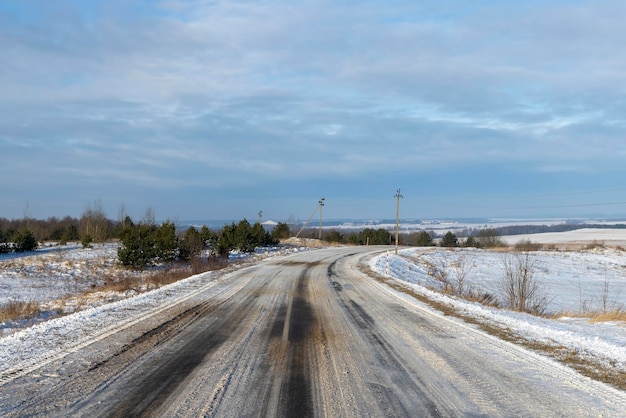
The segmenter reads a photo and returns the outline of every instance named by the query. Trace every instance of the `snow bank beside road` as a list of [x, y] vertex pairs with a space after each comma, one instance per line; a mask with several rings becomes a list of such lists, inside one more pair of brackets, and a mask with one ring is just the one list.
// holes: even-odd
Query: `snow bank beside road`
[[[559, 320], [553, 320], [531, 316], [527, 314], [492, 308], [439, 293], [428, 289], [437, 286], [436, 282], [428, 273], [428, 269], [416, 259], [416, 249], [402, 249], [398, 255], [388, 254], [388, 263], [386, 254], [373, 257], [370, 261], [370, 268], [381, 274], [386, 274], [388, 265], [388, 272], [391, 277], [409, 284], [414, 291], [436, 301], [450, 305], [465, 315], [476, 317], [501, 327], [508, 328], [517, 334], [529, 340], [572, 349], [584, 356], [590, 355], [616, 367], [626, 370], [626, 324], [619, 322], [610, 322], [591, 324], [583, 319], [566, 318]], [[494, 256], [490, 251], [473, 250], [470, 259], [477, 264], [490, 265], [483, 257]], [[615, 263], [623, 263], [624, 255], [615, 253]], [[455, 254], [445, 249], [436, 249], [430, 251], [448, 254]], [[592, 281], [583, 281], [580, 286], [592, 286]], [[560, 265], [556, 262], [552, 265], [548, 265], [548, 270]], [[574, 263], [575, 268], [581, 269], [585, 267]], [[576, 287], [571, 287], [569, 291], [575, 291]]]

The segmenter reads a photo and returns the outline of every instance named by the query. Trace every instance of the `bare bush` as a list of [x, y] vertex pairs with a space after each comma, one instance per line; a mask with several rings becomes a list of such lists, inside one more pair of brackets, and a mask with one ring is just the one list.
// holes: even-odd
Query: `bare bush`
[[533, 243], [532, 241], [528, 240], [520, 240], [515, 244], [514, 249], [517, 251], [526, 251], [524, 252], [533, 251], [539, 251], [542, 247], [542, 245], [538, 243]]
[[611, 279], [608, 273], [608, 269], [606, 263], [604, 266], [604, 278], [599, 291], [598, 297], [600, 305], [600, 308], [603, 314], [608, 314], [608, 313], [622, 310], [622, 308], [611, 299], [612, 293]]
[[480, 231], [478, 235], [477, 240], [479, 244], [479, 247], [484, 248], [493, 248], [504, 247], [505, 245], [500, 237], [499, 233], [496, 229], [492, 228], [488, 228]]
[[458, 295], [463, 296], [468, 292], [467, 284], [467, 279], [469, 274], [473, 267], [473, 264], [469, 262], [463, 254], [458, 256], [455, 262], [452, 263], [452, 275], [453, 279], [454, 293]]
[[501, 285], [510, 308], [516, 311], [537, 314], [544, 314], [548, 303], [547, 297], [539, 281], [536, 276], [537, 267], [536, 262], [529, 252], [513, 252], [504, 254], [502, 266], [503, 270], [503, 275], [501, 281]]
[[448, 263], [446, 259], [442, 259], [439, 266], [430, 265], [431, 276], [441, 283], [442, 290], [446, 293], [452, 293], [453, 287], [449, 279], [448, 274]]
[[586, 245], [585, 248], [586, 250], [601, 249], [606, 247], [603, 241], [597, 241], [595, 240], [591, 243]]

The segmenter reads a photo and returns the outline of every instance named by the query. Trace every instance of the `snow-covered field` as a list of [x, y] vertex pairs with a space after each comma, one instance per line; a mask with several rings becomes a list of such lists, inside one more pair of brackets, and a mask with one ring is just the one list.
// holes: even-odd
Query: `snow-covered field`
[[[530, 261], [534, 269], [533, 277], [540, 286], [547, 299], [546, 314], [555, 314], [566, 312], [583, 314], [588, 311], [611, 310], [626, 307], [626, 252], [609, 248], [594, 248], [594, 249], [574, 251], [537, 251], [529, 253]], [[502, 302], [506, 300], [502, 284], [505, 260], [515, 256], [509, 252], [483, 250], [471, 248], [442, 249], [438, 248], [422, 248], [400, 251], [401, 259], [393, 259], [392, 274], [406, 281], [431, 288], [441, 288], [442, 282], [432, 277], [433, 270], [446, 271], [448, 280], [454, 285], [459, 275], [464, 275], [464, 286], [481, 293], [488, 293], [495, 296]]]
[[507, 236], [502, 237], [503, 241], [508, 244], [512, 245], [522, 240], [528, 240], [542, 244], [559, 244], [567, 246], [584, 246], [596, 243], [608, 246], [620, 246], [626, 248], [626, 229], [608, 229], [585, 228], [576, 230], [564, 232], [547, 233]]
[[[117, 278], [122, 277], [148, 275], [150, 271], [139, 272], [125, 269], [118, 265], [117, 251], [118, 243], [95, 244], [92, 248], [84, 248], [79, 244], [71, 244], [63, 246], [53, 245], [45, 246], [33, 252], [12, 254], [0, 254], [0, 307], [10, 302], [33, 302], [39, 305], [41, 313], [38, 317], [28, 321], [23, 320], [0, 322], [0, 336], [10, 334], [27, 325], [43, 321], [55, 316], [67, 314], [128, 298], [149, 290], [145, 285], [139, 289], [130, 289], [121, 291], [107, 290], [100, 287], [107, 281], [113, 281]], [[233, 253], [230, 257], [234, 260], [242, 260], [250, 255]], [[271, 250], [261, 249], [252, 259], [257, 259]], [[277, 254], [285, 251], [278, 248], [270, 249]]]
[[[442, 283], [433, 277], [433, 269], [444, 269], [448, 274], [448, 279], [452, 281], [463, 271], [465, 275], [465, 285], [474, 290], [493, 294], [501, 301], [505, 300], [501, 282], [505, 252], [471, 249], [410, 248], [400, 250], [397, 256], [392, 252], [370, 259], [370, 266], [373, 270], [409, 284], [415, 292], [451, 306], [466, 315], [477, 318], [511, 330], [526, 339], [575, 350], [583, 356], [589, 356], [606, 364], [626, 370], [626, 323], [620, 321], [592, 323], [587, 319], [572, 314], [593, 310], [626, 308], [626, 252], [620, 249], [602, 248], [573, 251], [539, 251], [530, 253], [535, 267], [535, 276], [548, 297], [547, 311], [552, 313], [567, 312], [571, 314], [557, 315], [550, 319], [486, 306], [437, 292]], [[607, 284], [608, 292], [603, 291]]]
[[83, 248], [79, 244], [60, 246], [51, 246], [43, 248], [31, 253], [0, 254], [0, 301], [28, 301], [45, 302], [85, 291], [104, 282], [105, 277], [120, 271], [117, 265], [117, 244], [112, 244], [97, 245], [93, 248]]

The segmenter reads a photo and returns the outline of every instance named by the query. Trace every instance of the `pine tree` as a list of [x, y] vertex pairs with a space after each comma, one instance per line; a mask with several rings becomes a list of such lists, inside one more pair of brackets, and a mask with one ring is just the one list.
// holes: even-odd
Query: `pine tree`
[[458, 245], [458, 241], [456, 235], [449, 231], [443, 236], [441, 243], [441, 247], [457, 247]]
[[418, 234], [417, 238], [416, 245], [422, 247], [432, 246], [434, 245], [432, 237], [427, 231], [422, 231]]
[[26, 227], [22, 227], [13, 237], [13, 241], [15, 245], [15, 252], [23, 252], [32, 251], [36, 249], [38, 245], [35, 237], [32, 231]]
[[177, 257], [179, 243], [176, 234], [176, 229], [175, 224], [171, 221], [168, 220], [163, 222], [161, 226], [156, 229], [155, 234], [156, 255], [160, 261], [172, 261]]

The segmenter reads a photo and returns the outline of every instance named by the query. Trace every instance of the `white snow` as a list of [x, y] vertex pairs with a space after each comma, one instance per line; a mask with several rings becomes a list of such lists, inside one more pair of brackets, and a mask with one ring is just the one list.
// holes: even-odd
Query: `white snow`
[[529, 240], [533, 242], [544, 244], [570, 244], [583, 246], [595, 243], [611, 246], [619, 246], [626, 247], [626, 229], [610, 229], [585, 228], [571, 231], [554, 233], [543, 233], [523, 235], [505, 236], [501, 238], [508, 244], [514, 244], [522, 240]]
[[[528, 339], [569, 348], [626, 370], [626, 324], [620, 322], [590, 323], [580, 318], [566, 317], [547, 319], [490, 307], [436, 292], [438, 283], [429, 273], [429, 268], [447, 266], [451, 275], [462, 264], [468, 265], [467, 282], [472, 288], [503, 297], [498, 285], [503, 256], [501, 252], [473, 249], [405, 248], [397, 255], [389, 254], [388, 272], [390, 276], [409, 284], [415, 291], [453, 306], [464, 313], [508, 328]], [[102, 330], [112, 329], [154, 311], [155, 307], [166, 304], [203, 289], [210, 289], [213, 283], [229, 272], [204, 273], [155, 290], [111, 303], [105, 303], [73, 314], [43, 322], [22, 330], [16, 329], [14, 324], [2, 324], [4, 335], [0, 337], [0, 378], [19, 365], [23, 369], [52, 357], [63, 348], [80, 346], [81, 342], [102, 334]], [[108, 269], [115, 268], [115, 246], [103, 246], [86, 250], [76, 247], [47, 249], [19, 257], [3, 255], [0, 259], [0, 301], [17, 300], [51, 301], [100, 281]], [[568, 311], [577, 312], [586, 309], [598, 309], [601, 303], [602, 287], [609, 283], [611, 308], [626, 307], [626, 253], [620, 249], [596, 248], [591, 250], [563, 251], [544, 251], [533, 253], [537, 264], [537, 276], [552, 298], [547, 310], [554, 312]], [[385, 275], [387, 268], [387, 256], [383, 254], [370, 259], [371, 268]]]
[[102, 284], [106, 275], [115, 273], [117, 261], [117, 244], [110, 243], [89, 248], [83, 248], [79, 245], [54, 246], [46, 247], [30, 253], [0, 254], [0, 301], [27, 301], [46, 302], [89, 289], [95, 285]]
[[[78, 350], [88, 342], [92, 342], [141, 319], [154, 314], [171, 305], [190, 298], [200, 292], [209, 290], [230, 272], [239, 267], [253, 264], [262, 258], [273, 257], [306, 250], [302, 247], [276, 248], [270, 250], [262, 249], [242, 263], [222, 270], [203, 273], [145, 293], [116, 295], [117, 301], [107, 304], [107, 295], [101, 295], [100, 301], [94, 301], [95, 306], [64, 316], [42, 322], [24, 329], [19, 329], [22, 324], [0, 324], [0, 329], [4, 328], [4, 335], [0, 336], [0, 382], [16, 370], [22, 373], [54, 359], [58, 353]], [[68, 289], [62, 282], [64, 276], [86, 274], [89, 282], [101, 272], [100, 267], [87, 274], [81, 264], [86, 260], [102, 258], [96, 265], [114, 263], [116, 244], [89, 249], [75, 248], [63, 248], [65, 253], [59, 261], [54, 261], [55, 251], [42, 250], [17, 257], [6, 255], [0, 259], [0, 281], [3, 285], [2, 302], [6, 301], [7, 296], [16, 300], [24, 300], [20, 293], [30, 296], [37, 295], [39, 301], [56, 298]], [[51, 266], [50, 283], [33, 294], [31, 282], [39, 284], [46, 279], [40, 264]], [[59, 264], [64, 264], [66, 259], [72, 260], [73, 269], [65, 265], [66, 271], [57, 271]], [[11, 263], [15, 260], [20, 260], [15, 269]], [[54, 290], [54, 282], [61, 288]]]
[[[526, 339], [572, 349], [584, 356], [588, 355], [607, 364], [626, 370], [626, 324], [622, 322], [591, 323], [584, 318], [558, 315], [553, 320], [502, 309], [494, 308], [440, 293], [441, 283], [432, 276], [433, 268], [444, 269], [448, 272], [448, 278], [453, 281], [456, 274], [463, 269], [466, 273], [466, 284], [475, 290], [495, 295], [501, 301], [505, 300], [499, 283], [503, 273], [503, 252], [472, 249], [409, 248], [400, 250], [398, 255], [392, 253], [380, 255], [370, 260], [370, 266], [373, 270], [409, 284], [414, 291], [429, 298], [452, 306], [465, 315], [478, 318], [509, 329]], [[530, 254], [536, 264], [536, 277], [548, 295], [547, 311], [555, 313], [566, 311], [577, 313], [585, 310], [601, 308], [604, 283], [608, 283], [609, 289], [608, 298], [604, 299], [611, 309], [624, 308], [626, 304], [626, 252], [618, 249], [598, 248], [584, 251], [538, 251]]]

